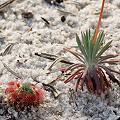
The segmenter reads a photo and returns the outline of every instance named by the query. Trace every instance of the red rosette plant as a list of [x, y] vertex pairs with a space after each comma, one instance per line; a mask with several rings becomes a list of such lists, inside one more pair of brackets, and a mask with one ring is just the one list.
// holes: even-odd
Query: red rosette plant
[[24, 79], [26, 80], [22, 80], [24, 81], [22, 82], [11, 81], [7, 83], [7, 87], [6, 91], [8, 102], [8, 104], [12, 105], [16, 108], [24, 108], [26, 106], [37, 106], [42, 102], [44, 93], [41, 89], [28, 81], [28, 79]]

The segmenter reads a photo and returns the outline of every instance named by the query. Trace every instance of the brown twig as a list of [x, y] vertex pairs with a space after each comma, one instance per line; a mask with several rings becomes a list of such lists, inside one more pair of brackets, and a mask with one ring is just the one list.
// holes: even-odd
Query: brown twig
[[9, 0], [0, 5], [0, 10], [9, 5], [10, 4], [16, 0]]
[[20, 79], [22, 79], [22, 77], [20, 76], [12, 70], [3, 62], [4, 67], [11, 73]]
[[[37, 53], [34, 54], [40, 57], [41, 57], [52, 60], [56, 60], [58, 57], [57, 56], [44, 53], [39, 54]], [[68, 64], [73, 64], [73, 63], [68, 61], [62, 60], [60, 62]]]

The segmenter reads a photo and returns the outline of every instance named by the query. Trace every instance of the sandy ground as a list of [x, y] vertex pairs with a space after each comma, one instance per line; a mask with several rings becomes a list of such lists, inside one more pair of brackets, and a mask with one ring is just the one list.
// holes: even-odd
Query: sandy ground
[[[50, 72], [47, 68], [53, 61], [33, 55], [36, 53], [42, 53], [42, 52], [56, 55], [60, 57], [66, 57], [72, 62], [76, 62], [76, 58], [69, 53], [63, 50], [64, 47], [70, 48], [72, 50], [77, 51], [75, 36], [76, 32], [80, 36], [81, 31], [85, 32], [85, 31], [89, 29], [93, 32], [97, 25], [98, 20], [102, 2], [102, 0], [79, 0], [77, 1], [83, 5], [81, 6], [73, 4], [70, 0], [66, 0], [58, 6], [54, 5], [51, 5], [43, 0], [18, 0], [13, 2], [10, 6], [6, 7], [0, 11], [0, 53], [4, 53], [5, 49], [11, 44], [13, 45], [12, 49], [7, 54], [6, 52], [4, 56], [0, 56], [0, 101], [5, 103], [6, 99], [4, 93], [6, 87], [5, 85], [7, 81], [14, 80], [20, 80], [12, 74], [4, 67], [3, 62], [11, 68], [15, 72], [24, 79], [24, 78], [29, 77], [30, 82], [36, 83], [35, 80], [39, 81], [38, 86], [43, 89], [42, 83], [49, 83], [56, 79], [56, 77], [62, 73], [58, 70], [61, 68], [69, 66], [68, 65], [61, 63], [56, 64]], [[75, 86], [76, 80], [71, 81], [67, 84], [64, 84], [65, 77], [62, 77], [52, 85], [61, 93], [56, 99], [50, 91], [44, 90], [46, 94], [45, 93], [44, 102], [37, 108], [27, 109], [23, 111], [15, 111], [13, 107], [9, 107], [5, 104], [1, 104], [0, 109], [0, 119], [3, 120], [26, 120], [24, 119], [31, 120], [117, 120], [120, 116], [120, 88], [116, 83], [112, 83], [113, 89], [107, 90], [105, 94], [100, 96], [88, 93], [88, 92], [85, 86], [83, 92], [79, 88], [77, 92], [75, 92]], [[104, 30], [106, 35], [103, 45], [109, 41], [113, 40], [111, 47], [105, 54], [119, 54], [118, 58], [116, 59], [120, 60], [120, 1], [118, 0], [106, 0], [105, 2], [104, 11], [100, 27], [100, 31]], [[33, 12], [33, 18], [27, 19], [28, 18], [23, 18], [21, 14], [25, 12]], [[107, 64], [105, 65], [116, 70], [120, 72], [120, 62], [116, 65], [111, 65]], [[60, 20], [63, 15], [67, 19], [63, 22]], [[41, 17], [45, 18], [49, 22], [49, 26], [45, 22]], [[1, 0], [0, 4], [4, 3], [7, 0]], [[115, 74], [116, 78], [120, 79], [119, 75]], [[60, 12], [60, 10], [63, 10], [69, 13]]]

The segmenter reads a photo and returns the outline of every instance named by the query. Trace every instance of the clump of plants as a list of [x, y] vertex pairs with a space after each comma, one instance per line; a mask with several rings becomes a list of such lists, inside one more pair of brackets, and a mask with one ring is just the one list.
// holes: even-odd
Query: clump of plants
[[[110, 54], [110, 55], [103, 56], [103, 53], [109, 48], [112, 41], [108, 42], [105, 46], [102, 47], [102, 45], [104, 38], [105, 35], [104, 32], [99, 33], [98, 38], [97, 36], [101, 20], [104, 4], [105, 0], [103, 0], [101, 11], [97, 28], [94, 32], [94, 34], [92, 35], [90, 30], [86, 30], [86, 31], [84, 34], [82, 31], [81, 36], [82, 36], [81, 41], [78, 35], [76, 35], [76, 40], [81, 54], [77, 52], [74, 52], [66, 48], [63, 48], [67, 51], [71, 53], [76, 57], [77, 57], [80, 62], [80, 63], [70, 65], [69, 67], [65, 69], [65, 73], [69, 70], [73, 73], [63, 82], [66, 83], [70, 82], [73, 78], [77, 77], [78, 78], [76, 86], [76, 92], [78, 87], [81, 81], [81, 88], [83, 91], [83, 85], [86, 84], [87, 89], [91, 92], [95, 93], [96, 90], [99, 95], [102, 91], [104, 94], [105, 90], [105, 87], [109, 87], [112, 88], [112, 86], [109, 80], [107, 80], [106, 76], [103, 70], [105, 70], [109, 77], [112, 81], [117, 83], [120, 87], [120, 82], [116, 79], [112, 72], [120, 74], [120, 72], [113, 70], [108, 67], [107, 67], [102, 63], [113, 63], [116, 61], [114, 60], [108, 60], [111, 58], [117, 57], [117, 55]], [[117, 60], [116, 62], [118, 62]]]
[[36, 107], [42, 102], [44, 93], [41, 89], [28, 81], [28, 79], [26, 79], [21, 82], [11, 81], [7, 83], [7, 87], [6, 91], [8, 103], [18, 109], [19, 108], [23, 108], [27, 106], [32, 106]]

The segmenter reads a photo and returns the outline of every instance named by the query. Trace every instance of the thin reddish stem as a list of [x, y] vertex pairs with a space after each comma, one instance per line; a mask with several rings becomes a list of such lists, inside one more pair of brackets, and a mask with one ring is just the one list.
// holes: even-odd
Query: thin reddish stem
[[102, 16], [104, 6], [105, 0], [103, 0], [102, 4], [101, 13], [100, 14], [98, 23], [95, 36], [94, 41], [94, 47], [96, 42], [98, 32], [99, 30], [99, 28]]

